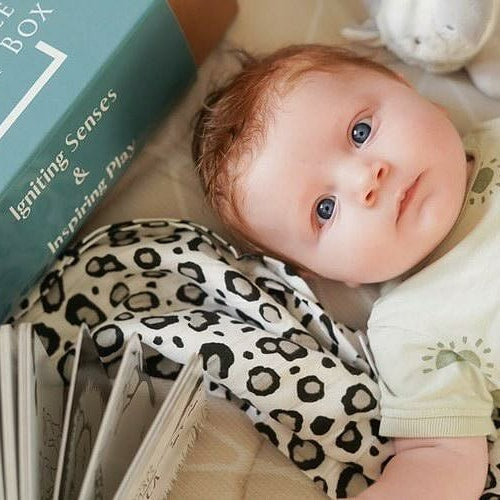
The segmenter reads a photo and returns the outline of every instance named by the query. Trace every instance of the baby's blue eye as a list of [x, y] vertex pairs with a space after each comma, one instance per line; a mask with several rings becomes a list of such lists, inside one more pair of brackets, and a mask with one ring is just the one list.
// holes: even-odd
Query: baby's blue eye
[[316, 212], [318, 220], [320, 224], [324, 223], [333, 217], [335, 213], [336, 209], [336, 197], [327, 197], [329, 198], [324, 198], [320, 200], [316, 207]]
[[371, 132], [371, 119], [366, 119], [355, 124], [351, 132], [351, 136], [353, 141], [355, 145], [362, 145], [368, 138]]

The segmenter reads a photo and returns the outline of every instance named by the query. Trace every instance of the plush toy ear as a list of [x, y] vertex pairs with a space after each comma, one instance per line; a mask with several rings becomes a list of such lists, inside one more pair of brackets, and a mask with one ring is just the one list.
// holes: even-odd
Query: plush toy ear
[[347, 39], [354, 42], [358, 42], [371, 47], [379, 47], [383, 45], [380, 37], [380, 33], [378, 29], [375, 20], [372, 18], [368, 18], [363, 24], [350, 26], [342, 29], [341, 34]]
[[499, 27], [491, 38], [486, 43], [480, 52], [466, 65], [466, 69], [472, 81], [477, 88], [486, 95], [492, 98], [500, 99], [500, 30]]

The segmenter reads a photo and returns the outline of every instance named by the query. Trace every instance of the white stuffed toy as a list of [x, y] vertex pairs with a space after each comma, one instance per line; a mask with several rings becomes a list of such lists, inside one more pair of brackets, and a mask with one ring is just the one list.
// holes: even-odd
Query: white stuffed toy
[[363, 24], [346, 28], [341, 33], [350, 40], [363, 43], [370, 46], [385, 46], [408, 64], [417, 65], [430, 72], [443, 73], [465, 68], [475, 86], [486, 95], [500, 100], [500, 0], [364, 0], [371, 17]]

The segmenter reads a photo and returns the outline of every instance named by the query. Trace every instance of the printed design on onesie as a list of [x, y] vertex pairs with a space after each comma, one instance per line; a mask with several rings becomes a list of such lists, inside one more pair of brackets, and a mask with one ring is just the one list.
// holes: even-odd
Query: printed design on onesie
[[495, 190], [500, 187], [500, 160], [496, 158], [493, 158], [487, 162], [481, 161], [476, 177], [470, 191], [469, 204], [473, 206], [476, 202], [479, 203], [484, 204], [490, 196], [494, 194]]
[[449, 342], [448, 346], [441, 342], [437, 342], [435, 346], [426, 348], [430, 353], [421, 357], [425, 363], [425, 367], [421, 372], [425, 374], [433, 372], [444, 368], [453, 363], [466, 362], [480, 369], [483, 374], [486, 378], [491, 379], [493, 370], [496, 366], [490, 360], [492, 350], [490, 347], [483, 345], [484, 340], [480, 338], [475, 341], [464, 335], [460, 340]]

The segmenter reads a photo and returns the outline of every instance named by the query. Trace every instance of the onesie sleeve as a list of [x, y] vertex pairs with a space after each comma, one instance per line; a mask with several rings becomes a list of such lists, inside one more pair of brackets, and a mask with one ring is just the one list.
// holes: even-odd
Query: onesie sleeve
[[464, 339], [454, 339], [438, 340], [434, 337], [407, 330], [396, 331], [385, 326], [369, 330], [369, 343], [375, 362], [381, 394], [381, 425], [380, 432], [383, 436], [416, 438], [433, 437], [462, 437], [466, 436], [497, 435], [492, 421], [493, 401], [488, 388], [487, 369], [472, 350], [467, 349]]

